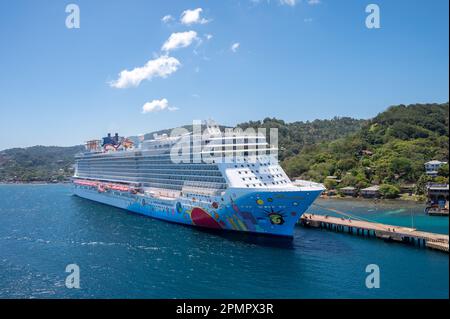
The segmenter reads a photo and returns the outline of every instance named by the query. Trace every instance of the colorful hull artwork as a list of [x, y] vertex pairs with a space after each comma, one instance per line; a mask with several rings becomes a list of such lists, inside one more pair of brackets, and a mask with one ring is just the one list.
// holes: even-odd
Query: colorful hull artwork
[[284, 236], [292, 236], [296, 222], [323, 190], [313, 190], [303, 191], [299, 189], [279, 192], [271, 191], [246, 191], [229, 189], [222, 197], [214, 198], [207, 202], [192, 198], [180, 197], [176, 199], [160, 198], [118, 190], [106, 189], [100, 189], [94, 185], [82, 185], [74, 183], [72, 192], [77, 196], [113, 206], [147, 216], [163, 220], [205, 228], [221, 230], [228, 230]]

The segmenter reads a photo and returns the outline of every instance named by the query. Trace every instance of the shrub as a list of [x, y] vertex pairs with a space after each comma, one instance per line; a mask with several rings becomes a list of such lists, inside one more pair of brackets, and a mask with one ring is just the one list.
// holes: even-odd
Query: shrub
[[400, 192], [400, 189], [397, 187], [393, 185], [389, 184], [382, 184], [379, 190], [382, 197], [390, 199], [397, 198]]

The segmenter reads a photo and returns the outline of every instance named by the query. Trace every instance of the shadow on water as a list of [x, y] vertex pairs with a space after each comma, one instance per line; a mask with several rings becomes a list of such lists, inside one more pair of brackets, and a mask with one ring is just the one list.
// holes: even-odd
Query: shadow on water
[[288, 237], [269, 235], [251, 233], [241, 232], [229, 230], [217, 230], [213, 229], [201, 228], [193, 226], [185, 225], [181, 226], [192, 228], [196, 231], [220, 237], [229, 241], [238, 242], [243, 242], [248, 244], [252, 244], [260, 246], [269, 247], [288, 249], [294, 249], [294, 243], [293, 237]]
[[203, 228], [191, 225], [182, 224], [173, 222], [150, 217], [142, 215], [108, 205], [75, 196], [71, 196], [78, 207], [86, 209], [87, 208], [100, 212], [115, 210], [125, 215], [132, 216], [139, 218], [150, 218], [159, 223], [161, 223], [175, 227], [182, 227], [191, 231], [204, 234], [210, 236], [216, 236], [231, 242], [240, 242], [266, 247], [270, 247], [286, 249], [295, 249], [293, 237], [289, 237], [269, 235], [251, 233], [241, 232], [230, 230], [223, 230]]

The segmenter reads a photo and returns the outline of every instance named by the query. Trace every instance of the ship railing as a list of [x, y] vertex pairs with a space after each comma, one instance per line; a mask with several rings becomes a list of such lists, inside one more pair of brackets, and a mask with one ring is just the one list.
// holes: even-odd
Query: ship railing
[[224, 191], [223, 189], [211, 188], [207, 188], [191, 186], [183, 186], [182, 190], [182, 194], [184, 195], [187, 194], [194, 194], [210, 196], [218, 196]]
[[157, 198], [170, 199], [175, 199], [179, 197], [180, 197], [181, 193], [182, 192], [178, 191], [166, 189], [155, 188], [151, 187], [152, 188], [146, 188], [145, 191], [146, 194]]
[[300, 180], [298, 179], [291, 183], [295, 186], [300, 187], [308, 187], [321, 188], [325, 188], [323, 184], [310, 181], [304, 180]]

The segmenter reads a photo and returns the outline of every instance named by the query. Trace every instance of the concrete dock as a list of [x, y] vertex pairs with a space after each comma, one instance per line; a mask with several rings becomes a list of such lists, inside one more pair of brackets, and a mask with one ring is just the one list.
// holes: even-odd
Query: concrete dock
[[301, 225], [305, 226], [325, 229], [359, 235], [363, 236], [374, 237], [386, 240], [414, 244], [432, 249], [449, 252], [449, 236], [441, 234], [419, 231], [415, 228], [411, 228], [365, 221], [342, 217], [334, 217], [326, 215], [308, 214], [303, 214], [300, 220]]

